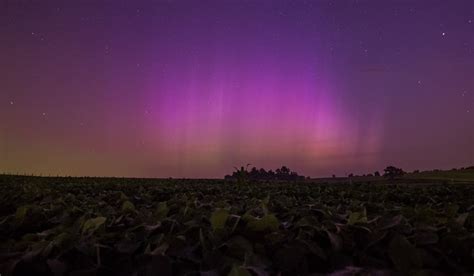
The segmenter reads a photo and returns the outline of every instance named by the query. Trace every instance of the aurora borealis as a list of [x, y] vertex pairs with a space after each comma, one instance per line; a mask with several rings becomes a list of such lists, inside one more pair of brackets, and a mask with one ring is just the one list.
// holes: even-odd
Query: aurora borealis
[[407, 170], [461, 167], [474, 164], [474, 2], [470, 0], [448, 1], [429, 0], [397, 1], [362, 0], [358, 1], [266, 1], [262, 0], [180, 1], [141, 0], [137, 1], [48, 1], [0, 1], [0, 172], [67, 175], [162, 177], [221, 177], [239, 165], [250, 163], [258, 167], [273, 168], [285, 165], [305, 175], [320, 176], [370, 173], [392, 163]]

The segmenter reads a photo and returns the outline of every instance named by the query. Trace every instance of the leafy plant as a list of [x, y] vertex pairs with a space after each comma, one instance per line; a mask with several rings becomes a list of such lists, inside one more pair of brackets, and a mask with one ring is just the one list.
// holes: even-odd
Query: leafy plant
[[[474, 243], [473, 184], [445, 184], [433, 182], [394, 183], [386, 186], [382, 180], [370, 184], [355, 176], [351, 185], [346, 184], [347, 179], [331, 179], [331, 183], [288, 180], [275, 180], [260, 181], [247, 177], [237, 185], [223, 185], [224, 180], [169, 180], [105, 178], [52, 178], [0, 176], [0, 272], [4, 275], [82, 275], [86, 274], [177, 275], [323, 275], [335, 273], [370, 275], [466, 275], [473, 271], [472, 250]], [[246, 168], [240, 168], [239, 172], [248, 172]]]

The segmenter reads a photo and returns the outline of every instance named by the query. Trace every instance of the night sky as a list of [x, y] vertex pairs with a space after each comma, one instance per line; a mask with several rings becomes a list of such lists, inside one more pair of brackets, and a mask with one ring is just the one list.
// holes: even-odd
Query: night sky
[[244, 163], [273, 170], [283, 164], [304, 175], [321, 176], [371, 173], [392, 164], [409, 171], [416, 169], [450, 169], [474, 164], [474, 0], [359, 0], [305, 1], [225, 0], [207, 1], [17, 0], [0, 0], [0, 172], [63, 175], [165, 177], [221, 177]]

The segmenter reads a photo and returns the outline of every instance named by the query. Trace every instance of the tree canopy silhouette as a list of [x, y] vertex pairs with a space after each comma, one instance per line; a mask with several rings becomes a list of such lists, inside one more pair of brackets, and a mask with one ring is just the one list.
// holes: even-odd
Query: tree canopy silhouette
[[305, 179], [305, 176], [299, 175], [296, 171], [291, 171], [288, 167], [284, 166], [277, 168], [274, 173], [272, 170], [267, 171], [263, 168], [257, 169], [256, 167], [252, 167], [249, 172], [243, 165], [240, 169], [236, 168], [232, 175], [226, 175], [224, 179], [230, 180], [234, 179], [240, 181], [244, 179], [253, 180], [301, 180]]
[[401, 169], [394, 166], [389, 166], [384, 169], [384, 177], [386, 177], [392, 180], [405, 174], [405, 172]]

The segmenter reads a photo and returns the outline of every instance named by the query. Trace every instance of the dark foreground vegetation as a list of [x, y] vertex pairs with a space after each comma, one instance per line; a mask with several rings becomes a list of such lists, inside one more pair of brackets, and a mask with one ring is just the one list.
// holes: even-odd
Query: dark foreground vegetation
[[215, 180], [159, 180], [107, 178], [51, 178], [8, 176], [0, 176], [0, 275], [266, 275], [316, 275], [334, 273], [338, 275], [471, 275], [474, 270], [474, 185], [466, 183], [429, 183], [417, 184], [417, 180], [400, 180], [389, 184], [382, 180], [349, 184], [344, 180], [327, 184], [308, 181], [252, 181], [246, 182]]

